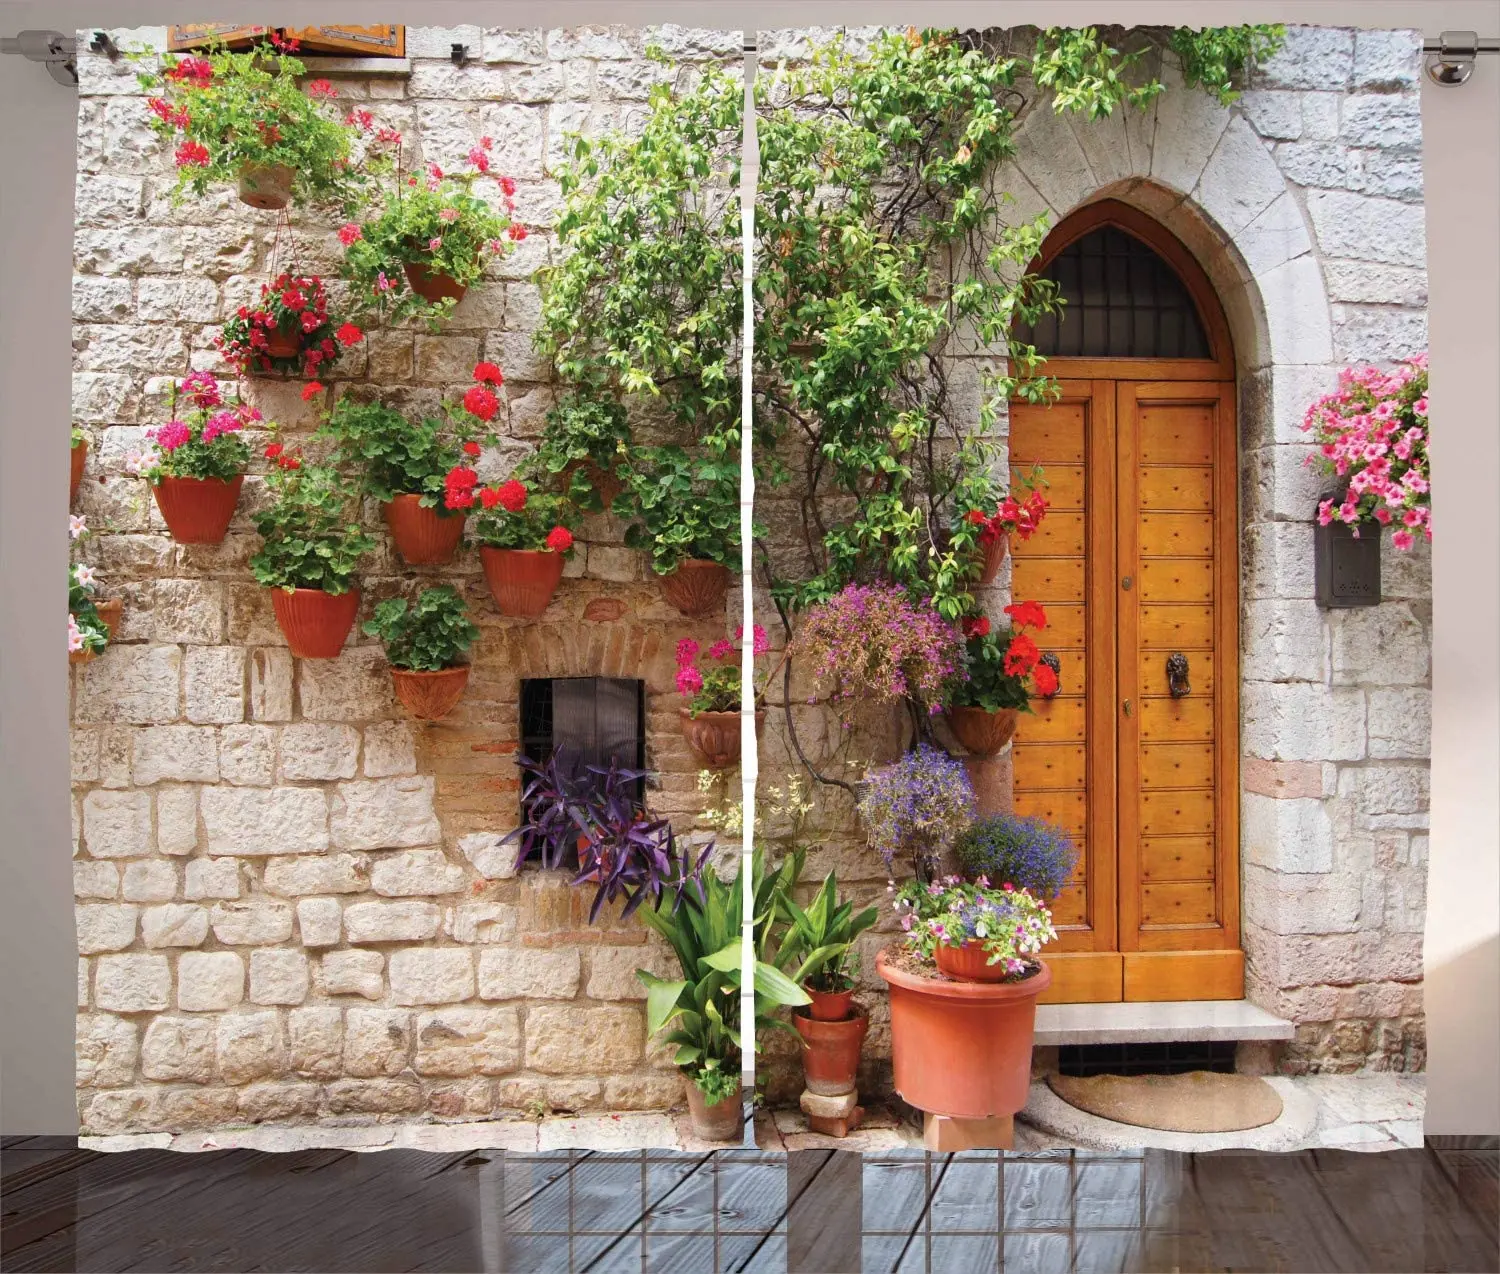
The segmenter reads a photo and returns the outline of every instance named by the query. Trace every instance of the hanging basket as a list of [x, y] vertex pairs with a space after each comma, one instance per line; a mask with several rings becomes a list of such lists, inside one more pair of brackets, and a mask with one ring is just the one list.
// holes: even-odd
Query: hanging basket
[[722, 605], [726, 596], [731, 575], [727, 567], [719, 563], [707, 560], [689, 559], [681, 562], [672, 572], [658, 576], [663, 596], [684, 616], [695, 619], [705, 617]]
[[461, 699], [469, 677], [469, 666], [462, 665], [434, 671], [420, 671], [392, 668], [391, 673], [396, 696], [413, 716], [425, 720], [435, 720], [446, 716]]
[[[112, 598], [95, 603], [95, 610], [108, 632], [108, 642], [113, 643], [123, 612], [123, 598]], [[94, 650], [85, 649], [78, 651], [69, 651], [69, 663], [86, 663], [95, 658], [98, 652]]]
[[153, 495], [174, 540], [186, 544], [217, 544], [222, 542], [235, 511], [244, 479], [242, 474], [228, 480], [209, 478], [204, 479], [164, 476], [153, 486]]
[[979, 581], [980, 586], [987, 586], [993, 583], [998, 575], [1001, 566], [1009, 554], [1009, 532], [1001, 532], [994, 540], [983, 546], [983, 558]]
[[240, 171], [238, 182], [239, 199], [247, 205], [264, 210], [282, 210], [289, 204], [296, 173], [292, 168], [282, 165], [268, 166], [247, 166]]
[[449, 275], [434, 272], [425, 266], [414, 262], [405, 262], [404, 270], [409, 286], [420, 297], [429, 303], [436, 303], [450, 298], [456, 303], [464, 297], [467, 291], [467, 286], [459, 283]]
[[[705, 760], [711, 769], [725, 769], [737, 764], [741, 755], [741, 716], [740, 712], [700, 712], [695, 716], [686, 708], [680, 708], [679, 715], [684, 735], [689, 743]], [[767, 712], [763, 709], [755, 712], [756, 735], [759, 739]]]
[[360, 591], [354, 588], [343, 594], [331, 594], [322, 590], [299, 588], [294, 589], [272, 588], [273, 613], [293, 655], [302, 658], [334, 658], [338, 656], [358, 614], [360, 599]]
[[954, 706], [945, 710], [948, 723], [956, 739], [969, 753], [979, 756], [993, 756], [1003, 750], [1013, 739], [1018, 725], [1018, 709], [1003, 709], [991, 712], [972, 706]]

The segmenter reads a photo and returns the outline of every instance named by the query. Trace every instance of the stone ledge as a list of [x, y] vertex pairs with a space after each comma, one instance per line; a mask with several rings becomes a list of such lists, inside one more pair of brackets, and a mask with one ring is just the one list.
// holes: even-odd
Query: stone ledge
[[1288, 1040], [1294, 1038], [1295, 1025], [1245, 1000], [1235, 1001], [1193, 1001], [1042, 1004], [1036, 1010], [1035, 1045], [1043, 1046], [1125, 1043], [1266, 1040]]

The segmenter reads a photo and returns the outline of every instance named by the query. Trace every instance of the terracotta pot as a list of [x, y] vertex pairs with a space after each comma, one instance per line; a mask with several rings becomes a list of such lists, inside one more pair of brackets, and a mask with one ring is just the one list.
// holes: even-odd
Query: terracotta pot
[[[108, 632], [108, 641], [112, 643], [115, 638], [123, 612], [123, 598], [112, 598], [95, 603], [95, 609]], [[97, 652], [91, 650], [69, 651], [69, 663], [86, 663], [96, 657]]]
[[385, 520], [401, 556], [409, 564], [436, 564], [450, 562], [463, 535], [465, 519], [463, 515], [441, 516], [435, 507], [422, 506], [419, 495], [399, 494], [382, 506]]
[[278, 327], [266, 329], [267, 342], [264, 353], [270, 357], [284, 359], [299, 358], [302, 351], [301, 336], [295, 332], [288, 333]]
[[810, 997], [811, 1003], [807, 1011], [810, 1017], [819, 1022], [842, 1021], [848, 1017], [852, 1008], [853, 988], [836, 992], [823, 992], [804, 984], [803, 989]]
[[574, 473], [581, 472], [588, 483], [599, 496], [604, 511], [609, 512], [615, 499], [623, 489], [624, 484], [621, 480], [592, 461], [584, 461], [571, 463], [563, 469], [561, 474], [565, 487], [571, 485]]
[[423, 299], [431, 303], [451, 298], [455, 303], [461, 300], [468, 289], [448, 275], [431, 271], [427, 266], [407, 261], [404, 265], [405, 275], [412, 290]]
[[1001, 963], [988, 964], [988, 955], [981, 941], [970, 940], [957, 947], [944, 944], [935, 949], [935, 958], [938, 969], [949, 977], [963, 981], [992, 982], [1003, 981], [1006, 976], [1005, 966]]
[[163, 476], [153, 488], [153, 495], [173, 538], [181, 544], [216, 544], [222, 542], [234, 513], [243, 483], [243, 474], [230, 479], [200, 479]]
[[685, 1077], [688, 1103], [694, 1135], [704, 1140], [717, 1141], [736, 1141], [740, 1138], [742, 1123], [741, 1098], [738, 1092], [712, 1105], [708, 1105], [700, 1087], [689, 1078]]
[[86, 440], [71, 447], [70, 456], [70, 505], [76, 501], [88, 454], [88, 444]]
[[[737, 712], [699, 712], [695, 718], [687, 708], [680, 708], [679, 713], [684, 735], [692, 747], [702, 755], [711, 769], [725, 769], [737, 763], [741, 754], [741, 714]], [[756, 734], [760, 737], [766, 714], [763, 708], [755, 713]]]
[[1009, 533], [1001, 533], [995, 540], [983, 547], [983, 560], [979, 580], [980, 585], [988, 585], [993, 582], [1009, 552]]
[[276, 619], [293, 655], [302, 658], [334, 658], [338, 656], [358, 614], [360, 597], [358, 588], [337, 596], [321, 590], [300, 588], [289, 590], [274, 587], [271, 591]]
[[1003, 750], [1011, 741], [1016, 731], [1018, 719], [1018, 709], [1006, 709], [990, 712], [974, 707], [955, 707], [946, 709], [947, 720], [954, 736], [967, 751], [977, 756], [992, 756]]
[[278, 210], [286, 207], [290, 201], [292, 185], [295, 179], [295, 169], [282, 165], [268, 166], [247, 166], [240, 171], [238, 183], [239, 196], [242, 202], [259, 209]]
[[539, 617], [546, 611], [561, 579], [563, 567], [563, 554], [549, 550], [511, 550], [483, 546], [480, 551], [484, 574], [492, 596], [501, 613], [510, 616]]
[[856, 1009], [851, 1017], [836, 1021], [819, 1020], [799, 1010], [793, 1016], [793, 1024], [802, 1040], [802, 1059], [806, 1088], [817, 1095], [834, 1096], [855, 1091], [861, 1048], [869, 1026], [868, 1015]]
[[684, 561], [670, 573], [659, 576], [662, 592], [667, 601], [688, 618], [702, 618], [723, 604], [730, 580], [730, 572], [726, 566], [712, 561], [690, 559]]
[[420, 671], [392, 668], [391, 673], [397, 697], [413, 716], [425, 720], [436, 720], [449, 713], [461, 698], [469, 677], [469, 666], [462, 665], [435, 671]]
[[877, 972], [889, 984], [894, 1078], [895, 1089], [906, 1102], [926, 1112], [965, 1120], [1011, 1115], [1024, 1107], [1028, 1092], [1037, 997], [1051, 984], [1050, 968], [1043, 962], [1038, 973], [1022, 981], [1009, 983], [959, 982], [922, 977], [891, 966], [884, 950], [877, 955]]

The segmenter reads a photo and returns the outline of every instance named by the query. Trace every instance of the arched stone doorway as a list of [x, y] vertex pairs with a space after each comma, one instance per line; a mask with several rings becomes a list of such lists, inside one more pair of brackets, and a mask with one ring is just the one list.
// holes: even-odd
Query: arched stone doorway
[[1015, 402], [1010, 413], [1010, 462], [1015, 471], [1044, 467], [1051, 510], [1039, 533], [1015, 549], [1012, 595], [1043, 603], [1050, 615], [1045, 645], [1060, 661], [1063, 692], [1022, 720], [1013, 754], [1016, 810], [1068, 828], [1081, 846], [1078, 870], [1053, 909], [1060, 936], [1053, 963], [1053, 1001], [1240, 999], [1244, 989], [1238, 850], [1238, 463], [1235, 353], [1227, 317], [1206, 274], [1187, 248], [1155, 219], [1116, 199], [1099, 199], [1056, 224], [1032, 269], [1057, 284], [1066, 303], [1062, 316], [1019, 334], [1042, 353], [1062, 395], [1048, 407]]

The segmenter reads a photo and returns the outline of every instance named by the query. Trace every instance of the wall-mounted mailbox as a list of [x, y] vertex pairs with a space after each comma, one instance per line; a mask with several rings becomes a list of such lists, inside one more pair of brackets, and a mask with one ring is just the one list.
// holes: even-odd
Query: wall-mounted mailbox
[[1347, 524], [1335, 521], [1325, 526], [1314, 525], [1315, 567], [1315, 595], [1318, 606], [1325, 608], [1345, 608], [1377, 605], [1381, 600], [1381, 543], [1383, 528], [1376, 524], [1362, 526], [1358, 538]]

